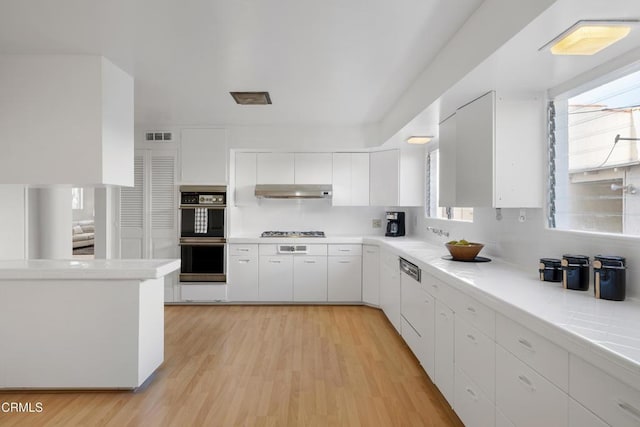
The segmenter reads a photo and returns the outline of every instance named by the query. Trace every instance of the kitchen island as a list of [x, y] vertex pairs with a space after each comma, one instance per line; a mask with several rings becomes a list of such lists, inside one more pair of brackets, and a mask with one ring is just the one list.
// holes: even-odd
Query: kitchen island
[[164, 361], [164, 276], [180, 268], [180, 260], [18, 260], [0, 262], [0, 389], [134, 389], [142, 385]]

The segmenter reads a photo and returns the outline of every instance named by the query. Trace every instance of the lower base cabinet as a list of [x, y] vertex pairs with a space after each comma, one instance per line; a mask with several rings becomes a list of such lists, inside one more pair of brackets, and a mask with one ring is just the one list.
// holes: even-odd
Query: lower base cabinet
[[519, 427], [562, 426], [568, 425], [568, 396], [562, 391], [499, 345], [496, 345], [496, 407], [515, 425]]
[[358, 256], [328, 256], [328, 302], [362, 302], [362, 258], [359, 254]]
[[229, 257], [228, 269], [227, 274], [228, 288], [227, 297], [229, 301], [236, 302], [246, 302], [257, 301], [259, 296], [258, 287], [258, 257], [255, 255], [247, 255], [245, 256], [233, 256]]
[[461, 369], [456, 369], [455, 376], [455, 385], [454, 410], [466, 427], [486, 427], [495, 425], [495, 405], [467, 375]]
[[327, 256], [299, 256], [295, 255], [293, 261], [293, 300], [299, 302], [327, 302]]
[[259, 301], [284, 302], [289, 301], [293, 301], [293, 255], [274, 255], [272, 256], [260, 256], [259, 271]]

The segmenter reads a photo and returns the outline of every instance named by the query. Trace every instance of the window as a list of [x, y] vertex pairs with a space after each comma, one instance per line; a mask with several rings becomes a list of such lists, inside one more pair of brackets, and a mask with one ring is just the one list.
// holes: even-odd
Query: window
[[439, 150], [436, 149], [429, 152], [426, 159], [426, 183], [425, 187], [426, 191], [425, 205], [425, 217], [473, 222], [473, 208], [447, 207], [442, 207], [438, 206], [439, 196], [438, 174], [439, 162]]
[[549, 228], [633, 235], [640, 235], [640, 157], [638, 153], [640, 126], [640, 71], [638, 71], [575, 95], [558, 97], [549, 105], [549, 145], [550, 149], [549, 212]]
[[77, 210], [82, 210], [83, 208], [83, 189], [81, 188], [72, 188], [72, 209]]

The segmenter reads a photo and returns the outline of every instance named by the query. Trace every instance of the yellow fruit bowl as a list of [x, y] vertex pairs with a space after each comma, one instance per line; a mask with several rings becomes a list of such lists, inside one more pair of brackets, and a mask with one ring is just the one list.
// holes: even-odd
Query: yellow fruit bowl
[[484, 246], [483, 244], [470, 242], [467, 244], [462, 245], [460, 244], [454, 244], [446, 243], [445, 245], [454, 260], [466, 261], [470, 261], [475, 259]]

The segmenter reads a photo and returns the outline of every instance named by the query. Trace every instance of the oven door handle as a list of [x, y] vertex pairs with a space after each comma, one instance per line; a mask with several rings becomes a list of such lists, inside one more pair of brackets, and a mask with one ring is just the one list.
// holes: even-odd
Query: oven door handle
[[204, 240], [186, 239], [184, 238], [179, 241], [180, 246], [224, 246], [226, 243], [225, 239], [208, 240]]

